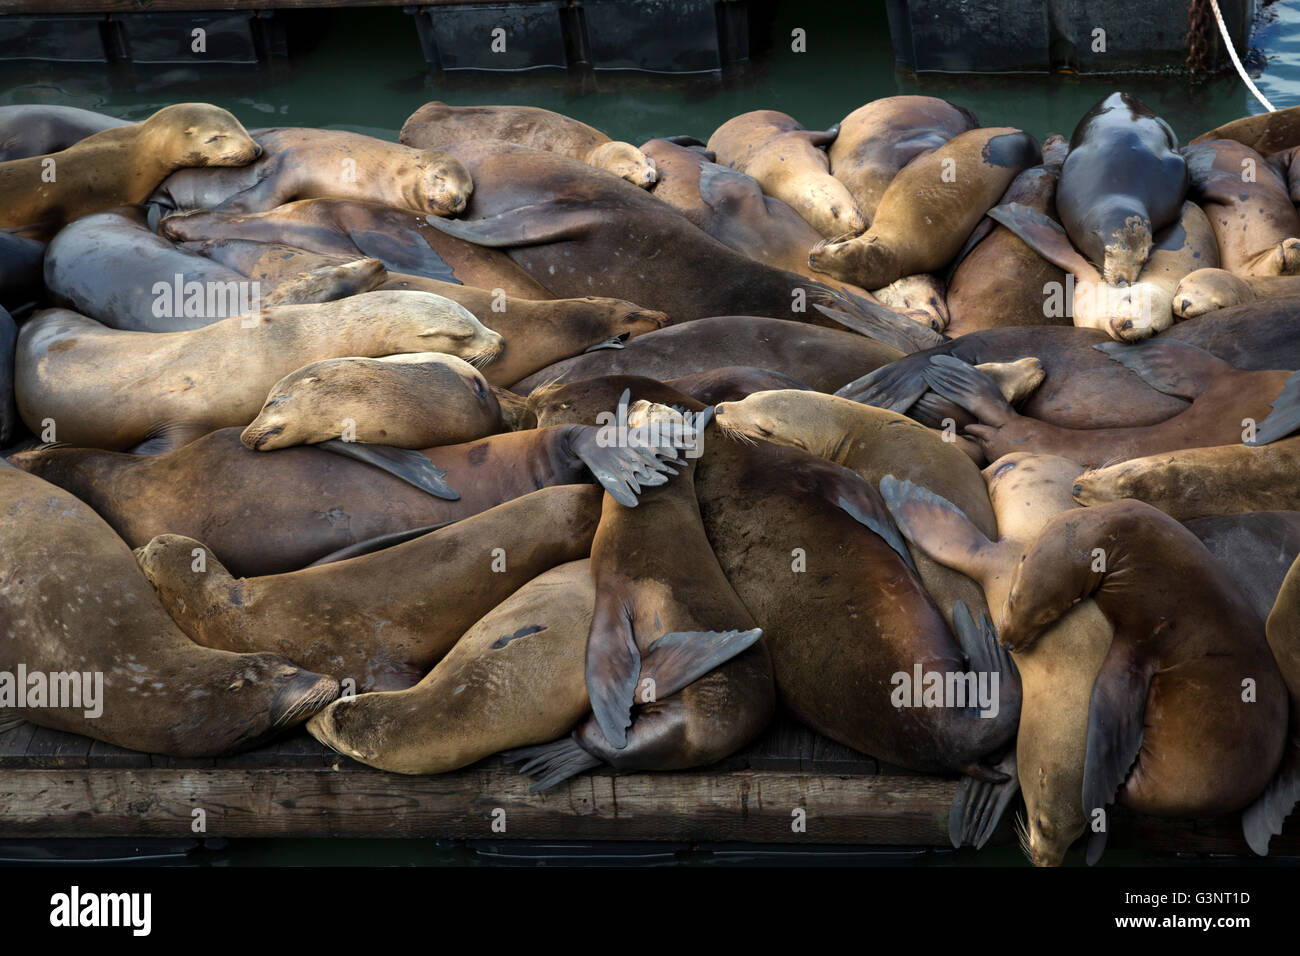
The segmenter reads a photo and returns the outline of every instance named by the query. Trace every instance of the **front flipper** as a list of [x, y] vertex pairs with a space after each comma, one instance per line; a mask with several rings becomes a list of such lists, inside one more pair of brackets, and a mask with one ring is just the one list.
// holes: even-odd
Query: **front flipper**
[[933, 329], [882, 305], [842, 289], [837, 290], [822, 286], [810, 289], [809, 300], [820, 312], [844, 326], [906, 354], [913, 353], [944, 344], [949, 340]]
[[936, 392], [970, 412], [983, 423], [995, 426], [1001, 426], [1014, 417], [1015, 413], [1001, 393], [993, 379], [966, 362], [949, 355], [935, 355], [922, 373], [925, 382]]
[[1042, 258], [1073, 274], [1077, 280], [1101, 283], [1102, 277], [1096, 268], [1073, 247], [1063, 227], [1048, 216], [1030, 207], [1015, 202], [995, 207], [988, 212], [988, 217], [1006, 227]]
[[816, 469], [817, 490], [824, 500], [837, 507], [878, 536], [901, 557], [909, 569], [916, 573], [916, 568], [910, 553], [879, 492], [868, 482], [852, 470], [827, 462], [817, 462], [808, 466]]
[[908, 357], [885, 365], [840, 388], [833, 394], [859, 403], [905, 414], [929, 389], [922, 374], [927, 363], [923, 357], [913, 358]]
[[583, 349], [584, 353], [588, 353], [608, 349], [624, 349], [630, 334], [625, 332]]
[[822, 131], [805, 130], [800, 131], [809, 144], [816, 148], [824, 149], [828, 147], [837, 139], [840, 131], [840, 124], [836, 124], [826, 130]]
[[1254, 439], [1243, 443], [1250, 446], [1258, 446], [1267, 444], [1287, 436], [1300, 427], [1300, 372], [1295, 372], [1286, 380], [1280, 393], [1272, 403], [1272, 411], [1260, 422]]
[[567, 201], [555, 200], [522, 206], [495, 216], [477, 220], [445, 219], [434, 216], [427, 217], [428, 224], [453, 237], [481, 246], [493, 248], [511, 248], [551, 243], [583, 237], [601, 222], [598, 211], [589, 205]]
[[[1140, 751], [1146, 703], [1152, 675], [1150, 668], [1135, 658], [1130, 647], [1117, 634], [1095, 680], [1091, 696], [1082, 792], [1082, 807], [1091, 827], [1098, 810], [1107, 813], [1120, 787], [1128, 777]], [[1091, 866], [1099, 859], [1104, 848], [1110, 821], [1106, 816], [1101, 830], [1094, 830], [1087, 851], [1087, 861]]]
[[396, 532], [367, 539], [330, 553], [310, 563], [307, 567], [316, 567], [372, 553], [407, 542], [416, 538], [452, 525], [456, 521], [449, 521]]
[[658, 449], [603, 441], [601, 429], [594, 426], [574, 425], [570, 444], [573, 454], [584, 463], [593, 476], [618, 503], [626, 507], [636, 507], [638, 495], [642, 488], [664, 484], [675, 471], [658, 456], [662, 455], [672, 461], [676, 456], [675, 448]]
[[419, 451], [359, 442], [345, 442], [338, 438], [318, 443], [315, 447], [374, 466], [436, 497], [448, 500], [459, 500], [460, 494], [445, 481], [445, 473]]
[[1165, 394], [1191, 401], [1203, 393], [1212, 377], [1233, 366], [1197, 347], [1178, 341], [1163, 338], [1132, 345], [1118, 342], [1097, 343], [1094, 347], [1135, 374], [1151, 387]]
[[937, 562], [980, 580], [975, 567], [994, 546], [957, 506], [926, 488], [885, 474], [880, 480], [879, 489], [884, 502], [906, 538]]
[[174, 421], [157, 426], [151, 430], [147, 438], [131, 449], [129, 453], [137, 455], [159, 455], [169, 453], [203, 437], [210, 432], [209, 427], [199, 423], [180, 421]]
[[1294, 743], [1288, 741], [1288, 748], [1281, 765], [1261, 795], [1243, 812], [1242, 819], [1243, 834], [1252, 851], [1261, 856], [1267, 856], [1271, 836], [1281, 834], [1285, 820], [1300, 800], [1300, 751]]
[[983, 848], [995, 831], [1007, 807], [1019, 791], [1015, 747], [1013, 746], [989, 769], [1005, 778], [1001, 783], [969, 776], [963, 777], [958, 793], [951, 806], [948, 823], [950, 841], [955, 849], [965, 845]]

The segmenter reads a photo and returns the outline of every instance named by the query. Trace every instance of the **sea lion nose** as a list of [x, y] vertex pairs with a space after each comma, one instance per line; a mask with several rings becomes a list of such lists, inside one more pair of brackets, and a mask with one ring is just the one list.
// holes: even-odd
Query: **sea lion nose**
[[255, 142], [253, 152], [253, 157], [255, 160], [261, 157], [264, 151], [260, 145]]
[[1073, 485], [1072, 491], [1072, 495], [1077, 498], [1078, 496], [1082, 494], [1083, 487], [1081, 483], [1077, 483]]

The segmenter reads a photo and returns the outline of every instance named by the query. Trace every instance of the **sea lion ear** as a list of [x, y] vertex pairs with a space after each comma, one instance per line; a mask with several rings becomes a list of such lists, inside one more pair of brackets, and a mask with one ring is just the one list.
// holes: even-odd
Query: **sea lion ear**
[[1272, 403], [1272, 410], [1259, 425], [1255, 438], [1244, 443], [1250, 446], [1264, 445], [1287, 436], [1300, 427], [1300, 372], [1295, 372], [1286, 380], [1280, 393]]

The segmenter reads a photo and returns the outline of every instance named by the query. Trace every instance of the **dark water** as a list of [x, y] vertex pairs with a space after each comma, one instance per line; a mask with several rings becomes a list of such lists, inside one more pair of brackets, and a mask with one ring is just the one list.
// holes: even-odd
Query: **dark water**
[[[704, 139], [727, 118], [752, 109], [771, 108], [790, 113], [811, 129], [827, 127], [870, 99], [902, 93], [924, 93], [943, 97], [974, 111], [984, 125], [1016, 126], [1039, 136], [1069, 132], [1090, 106], [1116, 88], [1131, 90], [1167, 119], [1184, 140], [1226, 121], [1263, 110], [1234, 74], [1203, 81], [1157, 74], [1109, 78], [1056, 75], [907, 77], [895, 71], [883, 7], [866, 1], [847, 14], [837, 2], [786, 3], [772, 25], [770, 50], [728, 76], [667, 77], [632, 74], [570, 75], [559, 71], [522, 74], [451, 74], [439, 80], [426, 69], [412, 18], [398, 8], [283, 16], [294, 34], [316, 37], [287, 62], [259, 68], [114, 68], [55, 65], [0, 65], [0, 104], [40, 102], [78, 106], [137, 121], [173, 101], [204, 100], [230, 109], [249, 127], [283, 125], [346, 129], [393, 139], [407, 116], [427, 100], [442, 99], [455, 104], [509, 103], [545, 107], [577, 117], [619, 139], [639, 143], [656, 136], [688, 134]], [[7, 841], [0, 843], [0, 863], [114, 860], [169, 865], [494, 865], [597, 864], [725, 866], [734, 865], [1026, 865], [1014, 847], [982, 851], [898, 848], [531, 844], [450, 842], [433, 840], [220, 840], [141, 843], [126, 841]], [[1258, 85], [1277, 108], [1300, 104], [1300, 0], [1279, 0], [1263, 14], [1255, 43], [1269, 57]], [[1111, 852], [1104, 865], [1126, 865], [1231, 862], [1203, 857]], [[806, 29], [809, 51], [798, 55], [788, 49], [791, 29]], [[1066, 865], [1082, 865], [1077, 851]]]

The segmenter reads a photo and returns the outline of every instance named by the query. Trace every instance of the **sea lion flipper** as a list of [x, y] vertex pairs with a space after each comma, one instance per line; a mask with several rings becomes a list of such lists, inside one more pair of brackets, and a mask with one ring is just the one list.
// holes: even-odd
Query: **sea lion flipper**
[[829, 476], [828, 487], [822, 487], [823, 497], [884, 540], [890, 547], [900, 555], [910, 570], [917, 571], [914, 562], [903, 538], [880, 494], [873, 486], [854, 472], [841, 468], [845, 475], [834, 474]]
[[749, 648], [762, 637], [762, 629], [754, 628], [749, 630], [674, 632], [663, 635], [650, 646], [642, 659], [640, 679], [651, 678], [654, 683], [654, 699], [661, 699], [674, 694]]
[[621, 749], [627, 746], [627, 729], [630, 725], [635, 692], [643, 661], [634, 634], [631, 614], [618, 593], [599, 593], [588, 638], [585, 667], [585, 680], [594, 717], [601, 732], [612, 747]]
[[810, 290], [809, 301], [823, 314], [850, 329], [908, 354], [945, 344], [948, 340], [932, 328], [882, 305], [846, 291], [821, 287]]
[[963, 778], [957, 795], [951, 805], [948, 824], [950, 841], [956, 849], [964, 845], [982, 848], [995, 832], [1007, 807], [1019, 791], [1015, 749], [1013, 745], [992, 768], [1005, 779], [1001, 782], [994, 782], [968, 775]]
[[456, 521], [448, 521], [440, 523], [377, 536], [353, 544], [330, 553], [310, 563], [306, 567], [317, 567], [376, 552], [414, 539], [449, 526]]
[[1290, 743], [1281, 765], [1263, 792], [1242, 814], [1242, 830], [1247, 843], [1257, 855], [1266, 856], [1271, 836], [1281, 834], [1285, 820], [1300, 799], [1300, 751], [1294, 743]]
[[916, 422], [929, 428], [940, 429], [945, 427], [945, 419], [955, 419], [962, 411], [955, 403], [932, 391], [926, 391], [905, 413]]
[[449, 235], [477, 245], [492, 248], [508, 248], [544, 244], [579, 238], [589, 232], [597, 223], [598, 212], [594, 209], [557, 201], [524, 205], [492, 217], [474, 220], [446, 219], [432, 215], [425, 218], [428, 224]]
[[18, 333], [17, 325], [9, 312], [0, 306], [0, 388], [4, 389], [0, 397], [0, 447], [6, 447], [11, 444], [18, 434], [20, 421], [15, 402], [15, 394], [13, 385], [15, 368], [14, 363]]
[[988, 217], [1007, 228], [1041, 257], [1081, 279], [1100, 282], [1101, 276], [1088, 260], [1073, 247], [1064, 228], [1046, 215], [1030, 207], [1017, 203], [1008, 203], [989, 210]]
[[1157, 391], [1191, 401], [1204, 392], [1212, 376], [1231, 366], [1210, 353], [1189, 344], [1169, 339], [1157, 339], [1137, 345], [1114, 342], [1097, 343], [1094, 347], [1132, 372]]
[[1104, 832], [1109, 829], [1109, 820], [1102, 817], [1102, 831], [1097, 831], [1094, 824], [1098, 810], [1105, 812], [1114, 801], [1117, 791], [1127, 778], [1139, 754], [1143, 733], [1143, 723], [1151, 676], [1150, 670], [1136, 661], [1118, 632], [1095, 680], [1090, 701], [1082, 795], [1084, 815], [1095, 832]]
[[547, 744], [518, 748], [500, 754], [507, 763], [524, 763], [519, 772], [524, 775], [533, 776], [534, 780], [528, 791], [533, 793], [548, 789], [568, 778], [600, 765], [602, 761], [588, 753], [570, 736]]
[[951, 285], [953, 277], [960, 265], [979, 243], [991, 233], [998, 223], [986, 215], [978, 223], [954, 259], [950, 264], [944, 276], [945, 286]]
[[922, 373], [924, 368], [924, 359], [907, 359], [889, 363], [843, 386], [833, 394], [837, 397], [842, 397], [862, 404], [902, 413], [911, 408], [928, 389]]
[[20, 726], [26, 722], [22, 717], [14, 715], [4, 715], [0, 717], [0, 734], [3, 734]]
[[[914, 544], [936, 561], [967, 573], [970, 561], [989, 548], [992, 544], [957, 506], [926, 488], [888, 474], [880, 479], [879, 488], [881, 496], [903, 534]], [[959, 621], [962, 616], [954, 611], [954, 620]]]
[[603, 443], [600, 437], [600, 430], [593, 426], [580, 425], [573, 428], [570, 446], [574, 455], [584, 463], [593, 476], [618, 503], [626, 507], [635, 507], [640, 488], [664, 484], [676, 471], [659, 456], [670, 459], [676, 458], [675, 446], [645, 447], [631, 443]]
[[448, 500], [459, 500], [460, 494], [445, 481], [445, 473], [418, 451], [382, 445], [331, 439], [318, 443], [315, 447], [372, 465], [436, 497]]
[[1287, 436], [1300, 427], [1300, 373], [1293, 373], [1285, 382], [1278, 396], [1272, 403], [1272, 411], [1260, 422], [1254, 439], [1244, 444], [1254, 446], [1267, 444]]
[[983, 423], [1000, 426], [1015, 414], [992, 378], [968, 363], [949, 355], [935, 355], [922, 373], [926, 382], [933, 390], [973, 414]]

